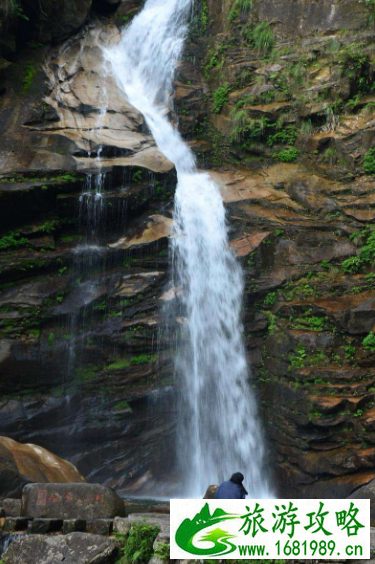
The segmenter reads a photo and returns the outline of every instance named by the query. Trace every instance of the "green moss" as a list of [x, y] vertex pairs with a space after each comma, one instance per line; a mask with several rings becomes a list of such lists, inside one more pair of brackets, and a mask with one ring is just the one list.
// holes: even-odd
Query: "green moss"
[[24, 66], [24, 70], [23, 87], [21, 91], [22, 94], [26, 94], [30, 88], [32, 84], [37, 73], [37, 71], [34, 63], [26, 63]]
[[367, 174], [375, 175], [375, 148], [371, 148], [366, 154], [364, 158], [363, 167], [363, 171]]
[[30, 329], [29, 331], [28, 329], [28, 334], [34, 336], [36, 340], [39, 340], [40, 336], [40, 330], [38, 329]]
[[312, 310], [308, 308], [302, 316], [296, 318], [290, 317], [289, 320], [290, 327], [294, 329], [300, 330], [315, 331], [320, 332], [330, 329], [330, 324], [328, 316], [323, 316], [311, 315]]
[[122, 370], [120, 369], [128, 368], [130, 365], [130, 361], [127, 359], [121, 359], [123, 360], [118, 360], [107, 367], [108, 370]]
[[366, 349], [372, 352], [375, 352], [375, 333], [371, 332], [363, 339], [362, 343]]
[[93, 307], [93, 310], [98, 311], [105, 311], [107, 306], [106, 301], [103, 301]]
[[126, 400], [123, 400], [115, 405], [113, 408], [114, 411], [129, 411], [131, 414], [132, 410], [132, 409], [129, 404]]
[[49, 347], [53, 347], [55, 344], [55, 335], [52, 331], [47, 338], [47, 343]]
[[132, 14], [127, 14], [129, 15], [124, 15], [119, 17], [118, 20], [123, 25], [127, 23], [131, 20], [133, 16]]
[[140, 355], [131, 357], [131, 364], [135, 365], [139, 365], [151, 363], [156, 361], [157, 356], [156, 354], [152, 355], [142, 354]]
[[[295, 368], [300, 369], [310, 366], [322, 365], [321, 364], [328, 359], [327, 358], [322, 349], [317, 349], [313, 352], [308, 352], [302, 344], [299, 344], [295, 350], [288, 356], [289, 364], [289, 371]], [[319, 382], [315, 378], [313, 383], [323, 383], [323, 381]]]
[[277, 293], [275, 292], [269, 292], [264, 300], [264, 305], [267, 307], [271, 307], [276, 303], [277, 297]]
[[207, 0], [202, 0], [201, 5], [200, 21], [201, 25], [201, 32], [205, 32], [207, 30], [208, 24], [208, 4]]
[[97, 374], [100, 370], [100, 368], [96, 365], [89, 365], [85, 367], [77, 368], [75, 371], [77, 379], [84, 382], [97, 379], [100, 375], [101, 374]]
[[223, 107], [228, 100], [231, 89], [228, 84], [223, 85], [225, 86], [221, 86], [217, 88], [213, 94], [213, 100], [214, 104], [213, 111], [215, 113], [220, 113]]
[[74, 334], [68, 333], [70, 334], [65, 334], [60, 337], [64, 340], [70, 341], [71, 340], [74, 338]]

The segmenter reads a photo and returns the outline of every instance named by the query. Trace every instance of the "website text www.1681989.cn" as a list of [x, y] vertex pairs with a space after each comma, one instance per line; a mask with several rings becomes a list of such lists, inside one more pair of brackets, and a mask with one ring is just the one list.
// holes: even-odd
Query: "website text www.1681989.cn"
[[[276, 541], [275, 546], [278, 556], [303, 556], [307, 557], [322, 556], [356, 556], [361, 557], [363, 554], [363, 549], [361, 545], [357, 545], [349, 544], [343, 547], [341, 546], [339, 552], [334, 540], [327, 541], [323, 540], [319, 541], [314, 540], [301, 542], [297, 540], [291, 541], [289, 540], [285, 542]], [[255, 544], [238, 545], [239, 554], [242, 556], [268, 556], [267, 545]]]

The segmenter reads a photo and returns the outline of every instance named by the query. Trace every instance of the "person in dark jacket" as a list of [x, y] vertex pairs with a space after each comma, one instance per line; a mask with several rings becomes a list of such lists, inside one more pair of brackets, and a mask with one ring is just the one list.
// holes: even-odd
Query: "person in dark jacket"
[[244, 477], [242, 473], [237, 472], [232, 475], [229, 481], [224, 481], [219, 487], [216, 493], [216, 499], [245, 499], [245, 497], [248, 493], [244, 487], [243, 484]]

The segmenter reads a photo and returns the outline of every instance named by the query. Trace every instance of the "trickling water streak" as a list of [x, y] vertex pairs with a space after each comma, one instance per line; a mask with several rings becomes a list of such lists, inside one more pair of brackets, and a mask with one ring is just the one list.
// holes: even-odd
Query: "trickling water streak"
[[249, 377], [242, 337], [240, 314], [243, 286], [242, 272], [229, 247], [224, 205], [218, 187], [207, 173], [202, 174], [197, 172], [193, 154], [166, 117], [166, 110], [170, 104], [174, 73], [183, 47], [192, 0], [148, 0], [144, 8], [123, 33], [120, 43], [106, 52], [119, 84], [132, 104], [143, 114], [160, 150], [175, 164], [178, 176], [174, 215], [176, 236], [172, 240], [173, 263], [174, 267], [172, 285], [179, 290], [174, 292], [174, 317], [180, 327], [180, 337], [176, 361], [176, 369], [181, 379], [181, 399], [179, 409], [178, 452], [183, 480], [183, 494], [201, 498], [208, 484], [227, 479], [233, 471], [241, 470], [246, 476], [246, 484], [252, 497], [270, 497], [263, 467], [263, 442], [258, 423], [256, 407], [248, 381]]

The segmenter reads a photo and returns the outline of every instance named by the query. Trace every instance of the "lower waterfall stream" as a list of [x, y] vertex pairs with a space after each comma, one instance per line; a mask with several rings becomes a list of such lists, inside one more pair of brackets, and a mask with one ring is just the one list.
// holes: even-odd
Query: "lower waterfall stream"
[[174, 300], [174, 316], [184, 319], [180, 325], [180, 339], [176, 354], [175, 366], [179, 381], [180, 399], [178, 409], [177, 454], [180, 465], [181, 486], [179, 494], [190, 497], [201, 497], [209, 484], [219, 483], [237, 470], [245, 474], [245, 483], [251, 497], [270, 497], [270, 490], [264, 470], [264, 449], [255, 400], [249, 382], [249, 375], [242, 335], [241, 310], [243, 287], [242, 270], [229, 246], [225, 210], [219, 187], [208, 174], [198, 172], [193, 153], [168, 118], [175, 70], [184, 45], [193, 0], [148, 0], [143, 9], [124, 30], [119, 44], [106, 50], [106, 57], [110, 62], [119, 85], [132, 105], [142, 113], [160, 150], [174, 163], [178, 176], [174, 214], [174, 235], [171, 239], [172, 262], [173, 268], [171, 286], [182, 289]]

